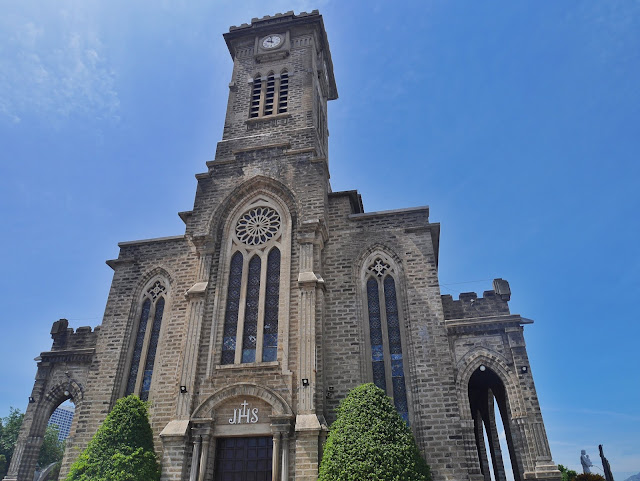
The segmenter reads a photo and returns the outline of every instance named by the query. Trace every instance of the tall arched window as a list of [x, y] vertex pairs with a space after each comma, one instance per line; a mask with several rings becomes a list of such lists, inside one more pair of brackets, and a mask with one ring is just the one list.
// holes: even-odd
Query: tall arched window
[[148, 399], [160, 333], [165, 304], [166, 288], [163, 282], [157, 280], [146, 290], [142, 300], [140, 314], [126, 388], [125, 395], [136, 393], [143, 401]]
[[281, 293], [283, 288], [281, 284], [281, 252], [288, 227], [283, 220], [277, 206], [264, 198], [259, 198], [234, 219], [230, 234], [230, 246], [231, 250], [223, 331], [221, 365], [277, 361]]
[[403, 351], [403, 345], [400, 322], [401, 317], [399, 312], [396, 288], [395, 272], [390, 262], [384, 256], [374, 256], [372, 261], [368, 264], [365, 272], [369, 342], [370, 359], [373, 382], [387, 393], [393, 400], [397, 410], [405, 422], [409, 422], [408, 404], [405, 381]]

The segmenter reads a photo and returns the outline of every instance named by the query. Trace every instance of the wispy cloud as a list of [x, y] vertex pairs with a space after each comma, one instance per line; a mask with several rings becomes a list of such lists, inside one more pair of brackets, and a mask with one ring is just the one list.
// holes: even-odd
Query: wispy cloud
[[75, 11], [73, 16], [61, 10], [54, 13], [53, 18], [24, 11], [3, 15], [0, 24], [0, 117], [15, 123], [27, 117], [34, 117], [48, 121], [57, 122], [72, 115], [81, 117], [118, 119], [119, 101], [115, 85], [115, 74], [104, 55], [100, 38]]

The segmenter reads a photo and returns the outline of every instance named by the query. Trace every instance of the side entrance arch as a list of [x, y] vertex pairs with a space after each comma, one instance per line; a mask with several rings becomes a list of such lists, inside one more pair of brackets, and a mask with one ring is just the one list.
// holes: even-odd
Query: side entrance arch
[[[55, 409], [65, 401], [70, 400], [76, 405], [76, 418], [83, 409], [83, 399], [89, 368], [94, 358], [96, 341], [99, 328], [81, 327], [75, 331], [68, 328], [68, 320], [62, 319], [53, 323], [51, 333], [53, 344], [51, 350], [43, 352], [36, 359], [38, 363], [36, 378], [7, 475], [3, 481], [33, 481], [37, 461], [49, 418]], [[70, 462], [65, 454], [61, 471], [61, 478], [68, 470]], [[66, 453], [71, 453], [70, 446], [73, 442], [74, 423], [71, 430], [71, 437], [68, 439]]]

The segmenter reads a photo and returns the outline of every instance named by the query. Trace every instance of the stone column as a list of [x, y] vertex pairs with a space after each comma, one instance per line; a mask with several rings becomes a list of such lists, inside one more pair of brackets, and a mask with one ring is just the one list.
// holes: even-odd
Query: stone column
[[270, 426], [273, 434], [273, 447], [272, 470], [272, 481], [288, 480], [288, 438], [290, 430], [290, 417], [271, 416], [272, 421]]
[[199, 464], [199, 468], [198, 481], [205, 481], [208, 465], [208, 459], [210, 447], [210, 429], [204, 427], [201, 431], [201, 436], [202, 442], [200, 458]]
[[319, 460], [319, 434], [322, 428], [316, 413], [315, 394], [317, 390], [316, 379], [316, 289], [320, 288], [324, 282], [319, 274], [320, 267], [316, 261], [328, 236], [324, 225], [318, 218], [302, 222], [298, 235], [298, 241], [300, 257], [300, 265], [298, 277], [299, 295], [299, 352], [298, 375], [298, 401], [296, 421], [296, 481], [313, 481], [317, 479]]
[[476, 410], [473, 417], [475, 440], [476, 444], [475, 459], [479, 461], [481, 472], [485, 481], [491, 481], [491, 475], [488, 460], [486, 448], [484, 441], [484, 429], [482, 417], [480, 411]]
[[495, 417], [495, 408], [493, 395], [490, 389], [487, 393], [487, 401], [483, 415], [485, 419], [485, 424], [489, 426], [487, 430], [487, 437], [489, 444], [494, 471], [494, 475], [497, 481], [506, 481], [505, 469], [503, 459]]
[[280, 467], [279, 463], [280, 459], [281, 441], [281, 433], [275, 432], [273, 435], [272, 465], [272, 480], [278, 480], [280, 476]]
[[193, 442], [193, 447], [191, 467], [190, 472], [189, 481], [198, 481], [199, 468], [200, 460], [200, 453], [202, 445], [202, 436], [197, 436]]
[[179, 394], [176, 415], [176, 419], [189, 419], [195, 388], [195, 374], [197, 369], [198, 355], [205, 300], [213, 251], [211, 239], [208, 235], [191, 239], [199, 258], [197, 275], [195, 284], [187, 291], [186, 295], [189, 300], [187, 329], [183, 351], [182, 368], [180, 379], [180, 386], [185, 386], [186, 392]]
[[283, 434], [281, 449], [282, 450], [281, 463], [281, 481], [288, 481], [289, 477], [288, 475], [289, 471], [289, 433]]

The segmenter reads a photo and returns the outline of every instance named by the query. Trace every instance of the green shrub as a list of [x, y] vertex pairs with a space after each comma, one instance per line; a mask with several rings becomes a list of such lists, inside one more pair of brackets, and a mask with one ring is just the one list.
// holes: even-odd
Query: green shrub
[[430, 481], [429, 468], [420, 454], [411, 431], [398, 414], [390, 399], [381, 389], [370, 383], [362, 385], [352, 390], [340, 404], [336, 421], [333, 423], [325, 446], [318, 481]]
[[598, 474], [592, 473], [583, 473], [578, 475], [573, 479], [576, 481], [606, 481], [604, 477]]
[[85, 450], [71, 468], [67, 481], [158, 481], [160, 477], [160, 471], [153, 445], [153, 436], [148, 420], [147, 405], [136, 396], [131, 395], [118, 401]]

